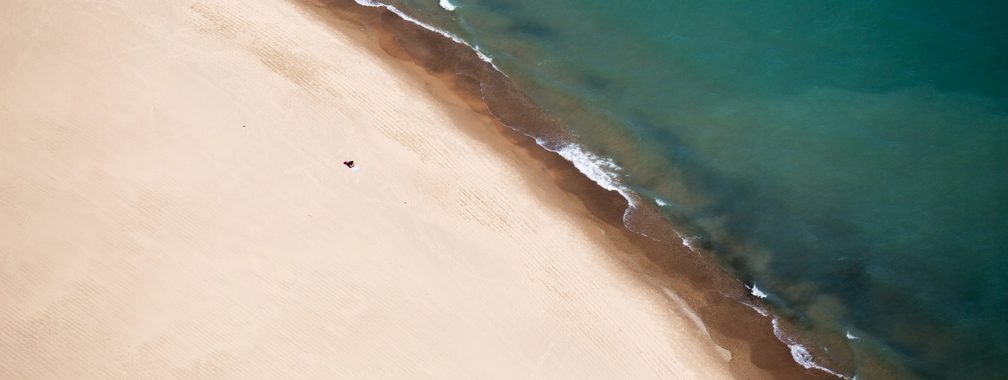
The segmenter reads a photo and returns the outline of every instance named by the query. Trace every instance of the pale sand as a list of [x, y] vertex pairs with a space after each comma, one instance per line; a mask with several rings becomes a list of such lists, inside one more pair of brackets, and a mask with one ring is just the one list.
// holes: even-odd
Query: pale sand
[[[280, 0], [183, 2], [110, 0], [89, 3], [10, 1], [0, 3], [0, 293], [0, 379], [163, 378], [698, 378], [729, 377], [727, 361], [690, 317], [676, 310], [660, 290], [639, 280], [574, 199], [561, 193], [533, 160], [505, 147], [504, 139], [472, 131], [494, 131], [466, 107], [444, 103], [405, 76], [401, 68], [294, 6]], [[361, 169], [354, 173], [340, 164], [344, 159], [356, 159]]]

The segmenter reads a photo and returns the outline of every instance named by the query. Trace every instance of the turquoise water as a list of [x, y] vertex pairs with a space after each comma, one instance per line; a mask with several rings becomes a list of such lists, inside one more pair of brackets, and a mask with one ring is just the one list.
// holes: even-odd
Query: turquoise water
[[458, 35], [478, 47], [591, 150], [616, 161], [623, 182], [649, 201], [660, 199], [667, 217], [714, 251], [737, 275], [771, 295], [767, 300], [809, 332], [851, 337], [844, 343], [855, 353], [842, 359], [847, 374], [871, 379], [874, 359], [900, 364], [922, 378], [1008, 378], [1008, 166], [1008, 3], [880, 0], [826, 1], [773, 0], [755, 1], [450, 0], [457, 8], [450, 12], [433, 0], [392, 2], [418, 18]]

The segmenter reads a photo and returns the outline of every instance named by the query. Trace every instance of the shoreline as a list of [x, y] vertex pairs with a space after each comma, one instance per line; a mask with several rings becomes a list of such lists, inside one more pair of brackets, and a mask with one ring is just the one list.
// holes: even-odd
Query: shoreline
[[[457, 96], [456, 89], [472, 88], [473, 82], [435, 80], [418, 67], [392, 59], [358, 27], [331, 29], [331, 17], [287, 1], [253, 3], [204, 0], [182, 4], [115, 1], [69, 7], [40, 3], [11, 4], [4, 16], [10, 31], [0, 37], [18, 52], [0, 71], [4, 91], [19, 95], [6, 100], [0, 113], [5, 139], [0, 142], [0, 212], [0, 250], [3, 254], [0, 327], [13, 337], [0, 343], [0, 375], [12, 378], [225, 378], [498, 377], [766, 378], [776, 373], [747, 365], [765, 357], [724, 351], [710, 341], [726, 342], [726, 334], [709, 328], [707, 309], [689, 310], [700, 295], [669, 291], [661, 270], [645, 259], [621, 223], [626, 200], [597, 186], [565, 160], [478, 112], [482, 100]], [[350, 171], [339, 162], [355, 159], [359, 170]], [[785, 373], [806, 373], [792, 363]]]
[[[369, 2], [365, 5], [353, 0], [300, 0], [320, 14], [321, 18], [335, 28], [346, 30], [346, 24], [355, 25], [359, 34], [354, 36], [361, 45], [376, 45], [387, 57], [410, 63], [422, 71], [414, 74], [430, 76], [440, 81], [474, 111], [493, 118], [497, 132], [509, 142], [521, 148], [531, 157], [547, 166], [556, 185], [579, 200], [595, 220], [607, 224], [607, 236], [635, 257], [657, 267], [659, 273], [647, 273], [648, 283], [666, 292], [669, 302], [690, 314], [706, 329], [718, 346], [731, 352], [735, 376], [751, 377], [761, 372], [775, 378], [844, 378], [829, 367], [836, 366], [829, 356], [808, 349], [799, 336], [789, 333], [794, 328], [770, 313], [754, 291], [725, 270], [704, 247], [694, 247], [647, 202], [627, 203], [634, 196], [601, 184], [598, 178], [591, 178], [570, 159], [556, 151], [571, 139], [566, 131], [542, 112], [482, 53], [460, 40], [416, 21], [380, 3]], [[627, 219], [632, 213], [639, 231], [632, 231]], [[656, 235], [666, 237], [664, 241], [648, 237]], [[682, 241], [668, 241], [671, 235]]]

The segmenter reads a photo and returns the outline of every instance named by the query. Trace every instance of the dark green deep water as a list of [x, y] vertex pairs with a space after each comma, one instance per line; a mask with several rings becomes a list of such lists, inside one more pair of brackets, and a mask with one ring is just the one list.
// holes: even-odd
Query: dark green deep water
[[845, 342], [855, 354], [844, 359], [847, 374], [868, 378], [880, 376], [867, 367], [874, 359], [899, 364], [922, 378], [1008, 378], [1008, 119], [1008, 2], [901, 1], [897, 0], [806, 1], [802, 0], [727, 1], [707, 0], [450, 0], [458, 8], [450, 12], [433, 0], [388, 1], [419, 19], [455, 34], [478, 47], [591, 150], [618, 163], [622, 181], [649, 202], [661, 198], [666, 216], [708, 246], [746, 282], [757, 284], [780, 313], [812, 332], [857, 336]]

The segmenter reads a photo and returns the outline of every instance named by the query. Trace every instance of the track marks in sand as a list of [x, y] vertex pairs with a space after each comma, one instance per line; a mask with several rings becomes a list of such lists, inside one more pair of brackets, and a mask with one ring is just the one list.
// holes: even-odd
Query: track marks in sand
[[505, 232], [512, 229], [513, 225], [506, 214], [497, 213], [500, 204], [492, 199], [493, 193], [480, 193], [467, 187], [459, 188], [459, 193], [457, 197], [459, 205], [464, 216], [492, 230], [499, 232]]
[[[380, 111], [377, 120], [379, 120], [378, 129], [382, 134], [418, 156], [426, 163], [447, 170], [451, 151], [464, 148], [457, 145], [450, 145], [440, 136], [436, 136], [429, 131], [423, 130], [416, 126], [405, 123], [400, 117], [391, 115], [391, 110], [385, 108]], [[418, 125], [426, 125], [426, 122], [419, 122]]]
[[524, 234], [532, 231], [531, 223], [526, 219], [514, 215], [522, 215], [516, 212], [503, 195], [497, 192], [481, 192], [468, 187], [460, 187], [455, 195], [455, 198], [463, 216], [484, 226], [491, 230], [515, 236]]
[[[414, 123], [404, 121], [401, 115], [392, 115], [396, 112], [409, 112], [408, 107], [403, 110], [396, 107], [381, 108], [375, 112], [376, 128], [381, 134], [398, 144], [405, 150], [419, 157], [425, 166], [439, 172], [419, 181], [425, 194], [458, 216], [474, 222], [492, 231], [510, 236], [521, 236], [533, 230], [532, 224], [528, 219], [514, 216], [521, 215], [512, 204], [513, 196], [501, 193], [494, 188], [488, 191], [487, 186], [479, 185], [501, 180], [495, 174], [503, 174], [495, 163], [483, 161], [469, 162], [461, 166], [455, 162], [459, 156], [471, 156], [467, 151], [473, 149], [443, 131], [428, 126], [450, 123], [450, 121], [418, 120]], [[476, 183], [446, 188], [443, 183], [452, 182], [448, 179], [442, 180], [430, 180], [441, 176], [457, 176], [473, 178]], [[458, 173], [459, 169], [469, 173]]]
[[334, 75], [347, 75], [340, 66], [320, 59], [316, 54], [311, 54], [311, 48], [324, 49], [320, 47], [308, 47], [292, 37], [292, 32], [283, 28], [266, 25], [257, 25], [249, 18], [244, 15], [252, 9], [234, 9], [234, 4], [215, 4], [205, 1], [190, 4], [189, 8], [197, 18], [197, 30], [206, 33], [214, 33], [234, 41], [255, 55], [266, 68], [317, 96], [329, 96], [339, 99], [353, 92], [348, 87], [339, 85], [334, 79]]

